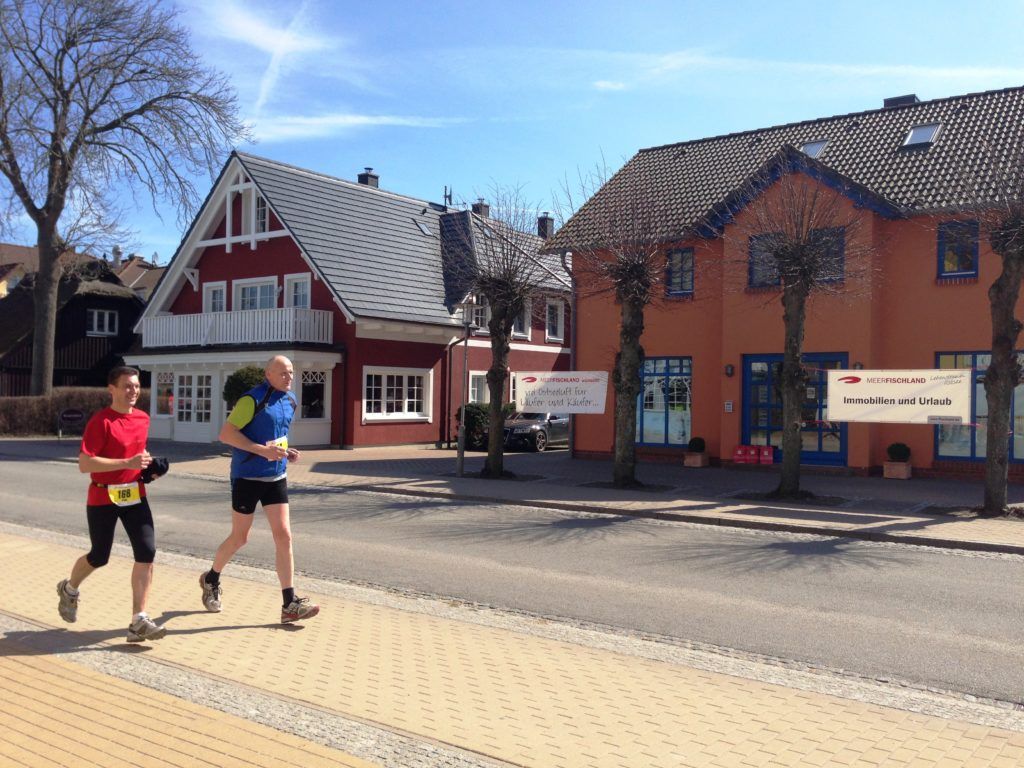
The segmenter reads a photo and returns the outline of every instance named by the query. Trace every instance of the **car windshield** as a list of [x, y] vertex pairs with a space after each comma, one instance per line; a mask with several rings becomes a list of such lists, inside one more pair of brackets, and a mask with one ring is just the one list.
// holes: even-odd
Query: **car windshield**
[[542, 421], [547, 419], [547, 413], [538, 413], [518, 412], [514, 414], [512, 418], [516, 420], [537, 420]]

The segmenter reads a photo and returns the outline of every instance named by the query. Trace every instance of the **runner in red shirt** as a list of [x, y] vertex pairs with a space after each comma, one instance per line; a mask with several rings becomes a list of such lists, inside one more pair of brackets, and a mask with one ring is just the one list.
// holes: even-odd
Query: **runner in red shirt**
[[79, 455], [79, 471], [91, 473], [87, 501], [87, 516], [91, 547], [90, 551], [75, 562], [70, 577], [58, 582], [59, 614], [67, 622], [76, 622], [79, 597], [78, 587], [94, 570], [108, 564], [117, 522], [121, 520], [131, 543], [135, 561], [132, 573], [133, 615], [127, 633], [127, 642], [161, 639], [167, 631], [146, 615], [146, 605], [152, 581], [155, 552], [155, 535], [152, 515], [139, 474], [153, 461], [146, 448], [150, 419], [146, 413], [134, 408], [140, 393], [138, 370], [121, 365], [108, 374], [108, 389], [112, 398], [111, 406], [94, 414], [86, 426]]

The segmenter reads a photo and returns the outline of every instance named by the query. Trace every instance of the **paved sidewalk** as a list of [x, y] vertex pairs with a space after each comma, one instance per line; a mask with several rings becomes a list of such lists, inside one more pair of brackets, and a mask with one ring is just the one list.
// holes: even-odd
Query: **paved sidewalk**
[[[57, 617], [54, 584], [81, 550], [38, 533], [8, 525], [0, 534], [0, 558], [8, 574], [18, 574], [18, 589], [0, 592], [0, 614], [33, 627], [0, 640], [0, 727], [0, 760], [26, 764], [146, 764], [146, 759], [124, 759], [122, 750], [166, 758], [166, 765], [225, 764], [237, 746], [239, 765], [285, 764], [267, 756], [286, 755], [306, 765], [360, 765], [343, 753], [305, 741], [297, 753], [288, 716], [267, 744], [264, 728], [206, 711], [183, 695], [172, 699], [158, 692], [163, 677], [178, 669], [219, 682], [240, 695], [254, 691], [288, 705], [373, 725], [492, 764], [561, 768], [713, 766], [986, 766], [1012, 768], [1024, 763], [1024, 719], [1009, 711], [1015, 730], [926, 715], [720, 673], [474, 620], [429, 611], [423, 600], [391, 596], [390, 602], [335, 594], [328, 582], [315, 582], [310, 596], [324, 607], [319, 617], [305, 624], [282, 626], [276, 622], [279, 595], [271, 575], [233, 566], [225, 577], [225, 612], [210, 615], [199, 608], [198, 562], [182, 556], [160, 556], [151, 604], [170, 632], [160, 643], [124, 646], [121, 608], [129, 604], [129, 560], [118, 555], [84, 584], [78, 624], [65, 626]], [[132, 684], [77, 669], [53, 656], [54, 648], [130, 659], [144, 670]], [[61, 759], [60, 752], [84, 741], [86, 751]], [[187, 749], [219, 749], [218, 757], [187, 753]], [[215, 697], [199, 688], [194, 694], [201, 705]], [[440, 757], [430, 765], [452, 765]]]

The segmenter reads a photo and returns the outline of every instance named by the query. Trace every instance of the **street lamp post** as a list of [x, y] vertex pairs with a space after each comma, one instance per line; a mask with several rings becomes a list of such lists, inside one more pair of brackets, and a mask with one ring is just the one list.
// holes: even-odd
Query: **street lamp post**
[[464, 333], [463, 342], [463, 351], [464, 349], [462, 376], [462, 385], [460, 401], [460, 412], [457, 443], [457, 460], [456, 477], [464, 477], [464, 468], [466, 429], [466, 417], [465, 413], [469, 374], [468, 365], [468, 342], [470, 334], [477, 327], [473, 322], [473, 311], [476, 305], [472, 301], [456, 305], [461, 313]]

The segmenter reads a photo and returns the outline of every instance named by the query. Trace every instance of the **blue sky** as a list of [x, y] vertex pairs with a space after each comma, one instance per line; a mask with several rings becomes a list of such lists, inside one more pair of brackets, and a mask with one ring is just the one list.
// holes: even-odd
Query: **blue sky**
[[[242, 113], [259, 141], [240, 149], [351, 180], [366, 165], [380, 173], [382, 188], [439, 202], [446, 184], [454, 189], [456, 203], [473, 201], [494, 185], [522, 185], [526, 199], [548, 210], [563, 178], [604, 159], [616, 168], [639, 148], [882, 106], [882, 98], [909, 93], [928, 99], [1024, 84], [1024, 2], [730, 2], [540, 2], [492, 3], [451, 1], [407, 2], [176, 0], [196, 47], [208, 63], [228, 74], [238, 91]], [[145, 204], [133, 213], [138, 238], [125, 249], [170, 258], [183, 232], [170, 208], [161, 207], [162, 223]]]

